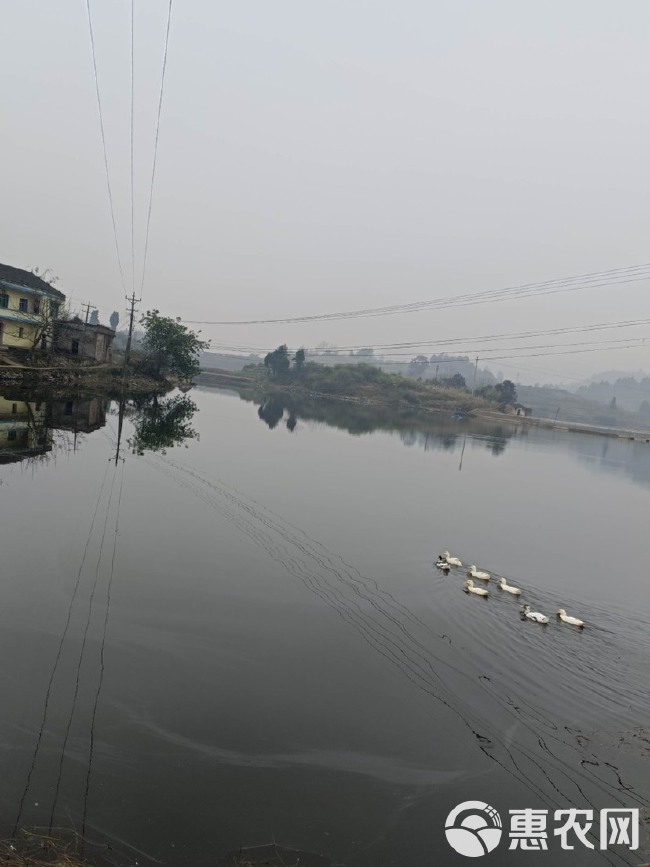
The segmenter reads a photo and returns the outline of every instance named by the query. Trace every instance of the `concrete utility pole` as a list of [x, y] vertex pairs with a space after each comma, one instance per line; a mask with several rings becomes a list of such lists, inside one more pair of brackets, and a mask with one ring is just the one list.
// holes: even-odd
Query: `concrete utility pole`
[[480, 357], [476, 356], [473, 383], [471, 395], [474, 396], [475, 392], [477, 376], [477, 370], [478, 366], [479, 358]]
[[81, 304], [83, 310], [84, 306], [86, 310], [85, 315], [84, 325], [82, 335], [82, 342], [81, 355], [84, 355], [87, 324], [88, 324], [89, 312], [92, 307], [95, 305], [91, 303]]
[[90, 303], [86, 303], [81, 305], [83, 310], [84, 306], [86, 310], [84, 324], [86, 325], [88, 322], [89, 316], [89, 312], [92, 306], [94, 309], [94, 304]]
[[130, 304], [130, 311], [129, 328], [124, 361], [124, 366], [128, 365], [130, 357], [134, 317], [135, 311], [135, 305], [141, 301], [141, 299], [135, 299], [135, 295], [134, 291], [131, 297], [126, 297], [126, 299]]

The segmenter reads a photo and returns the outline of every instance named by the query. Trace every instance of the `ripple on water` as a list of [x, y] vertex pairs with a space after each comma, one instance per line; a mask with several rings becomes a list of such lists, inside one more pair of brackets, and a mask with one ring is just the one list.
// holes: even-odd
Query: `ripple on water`
[[[493, 580], [488, 584], [490, 596], [487, 600], [461, 593], [465, 575], [463, 570], [455, 570], [446, 577], [439, 573], [433, 575], [432, 593], [436, 599], [436, 616], [444, 618], [444, 630], [455, 648], [466, 676], [479, 678], [513, 707], [526, 705], [533, 716], [538, 713], [530, 708], [537, 704], [546, 720], [557, 726], [570, 725], [588, 729], [623, 728], [643, 722], [648, 717], [650, 688], [647, 666], [648, 637], [637, 615], [622, 608], [605, 607], [564, 596], [563, 604], [570, 613], [574, 611], [587, 623], [583, 631], [556, 620], [557, 602], [508, 575], [506, 580], [522, 588], [522, 597], [515, 598], [499, 589]], [[550, 616], [550, 624], [544, 626], [522, 619], [520, 612], [524, 601]]]

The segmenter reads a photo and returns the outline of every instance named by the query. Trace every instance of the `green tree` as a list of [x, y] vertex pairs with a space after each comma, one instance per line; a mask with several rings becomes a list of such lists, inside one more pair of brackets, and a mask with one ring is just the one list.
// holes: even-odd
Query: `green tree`
[[144, 328], [144, 336], [142, 342], [143, 358], [141, 364], [143, 370], [158, 378], [164, 378], [167, 374], [189, 380], [200, 372], [199, 355], [201, 350], [209, 348], [209, 341], [200, 340], [199, 334], [182, 325], [179, 316], [175, 319], [160, 316], [158, 309], [146, 313], [140, 321]]
[[408, 368], [409, 374], [415, 378], [419, 378], [424, 376], [429, 366], [429, 359], [423, 355], [418, 355], [413, 358], [409, 364]]
[[293, 359], [297, 372], [301, 372], [304, 362], [305, 364], [305, 352], [304, 348], [299, 348], [295, 354]]
[[290, 368], [290, 360], [289, 351], [287, 345], [283, 344], [273, 351], [267, 354], [264, 360], [264, 363], [272, 377], [278, 379], [283, 378], [288, 372]]
[[498, 396], [499, 401], [503, 404], [513, 404], [517, 403], [517, 396], [515, 384], [510, 380], [505, 380], [495, 386]]
[[446, 378], [442, 380], [443, 384], [449, 387], [457, 389], [466, 389], [466, 381], [464, 377], [459, 373], [455, 373], [452, 377]]
[[91, 312], [89, 320], [89, 324], [94, 325], [98, 325], [100, 324], [99, 320], [99, 316], [98, 309], [97, 311], [96, 309]]
[[120, 317], [118, 311], [113, 311], [110, 317], [110, 325], [111, 329], [116, 330], [118, 326]]

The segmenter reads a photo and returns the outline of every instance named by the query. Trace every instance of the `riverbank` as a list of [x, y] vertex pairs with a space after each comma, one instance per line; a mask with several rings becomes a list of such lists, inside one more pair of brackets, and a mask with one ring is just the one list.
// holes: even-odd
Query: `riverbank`
[[[117, 867], [138, 862], [134, 855], [120, 851], [107, 844], [84, 842], [72, 830], [65, 835], [57, 836], [24, 830], [16, 837], [0, 841], [0, 867], [88, 867]], [[331, 867], [331, 861], [322, 855], [302, 850], [292, 849], [272, 843], [266, 845], [240, 849], [229, 852], [218, 859], [215, 867]], [[142, 860], [146, 863], [150, 860], [145, 856]]]
[[422, 382], [391, 374], [386, 374], [377, 368], [369, 365], [344, 365], [334, 368], [313, 365], [304, 375], [295, 375], [285, 379], [275, 379], [258, 369], [240, 372], [224, 371], [216, 369], [203, 369], [196, 379], [196, 385], [230, 388], [267, 397], [276, 395], [289, 398], [338, 400], [362, 406], [388, 407], [401, 411], [426, 412], [443, 412], [467, 415], [482, 411], [496, 411], [496, 405], [482, 398], [472, 396], [466, 389], [453, 388], [430, 382]]
[[121, 366], [105, 364], [76, 364], [68, 361], [54, 365], [33, 366], [14, 363], [0, 366], [0, 387], [21, 387], [36, 391], [42, 389], [54, 392], [61, 390], [68, 393], [77, 391], [86, 393], [95, 392], [103, 393], [110, 397], [118, 397], [121, 393], [136, 394], [144, 394], [154, 392], [163, 393], [180, 384], [177, 380], [161, 379], [143, 375], [128, 367], [126, 373]]
[[263, 374], [204, 369], [195, 381], [197, 385], [237, 390], [242, 397], [260, 402], [273, 396], [283, 398], [289, 403], [293, 400], [306, 400], [311, 402], [319, 400], [343, 402], [351, 407], [366, 407], [412, 417], [423, 414], [439, 413], [484, 420], [516, 428], [536, 427], [574, 433], [583, 433], [623, 439], [650, 444], [650, 431], [613, 427], [530, 416], [523, 416], [500, 410], [495, 404], [457, 389], [438, 387], [398, 377], [404, 384], [387, 390], [383, 384], [364, 385], [351, 393], [316, 391], [293, 379], [285, 382], [274, 380]]

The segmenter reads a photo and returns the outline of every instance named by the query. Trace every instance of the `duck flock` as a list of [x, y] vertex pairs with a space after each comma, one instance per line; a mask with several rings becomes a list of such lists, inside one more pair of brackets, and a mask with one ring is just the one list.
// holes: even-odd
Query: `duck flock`
[[[477, 570], [476, 565], [470, 565], [467, 572], [467, 579], [464, 583], [463, 589], [466, 593], [486, 598], [490, 595], [486, 586], [478, 586], [474, 584], [474, 579], [488, 584], [493, 578], [489, 572]], [[437, 559], [435, 566], [447, 576], [451, 571], [464, 567], [461, 560], [457, 557], [451, 555], [449, 551], [444, 551]], [[549, 623], [550, 617], [542, 613], [531, 610], [530, 605], [524, 604], [521, 610], [522, 619], [526, 619], [544, 625]], [[558, 620], [564, 623], [581, 629], [585, 627], [584, 621], [568, 615], [565, 609], [559, 608], [556, 614]], [[520, 597], [522, 593], [521, 589], [508, 584], [505, 577], [496, 579], [497, 588], [515, 597]]]

